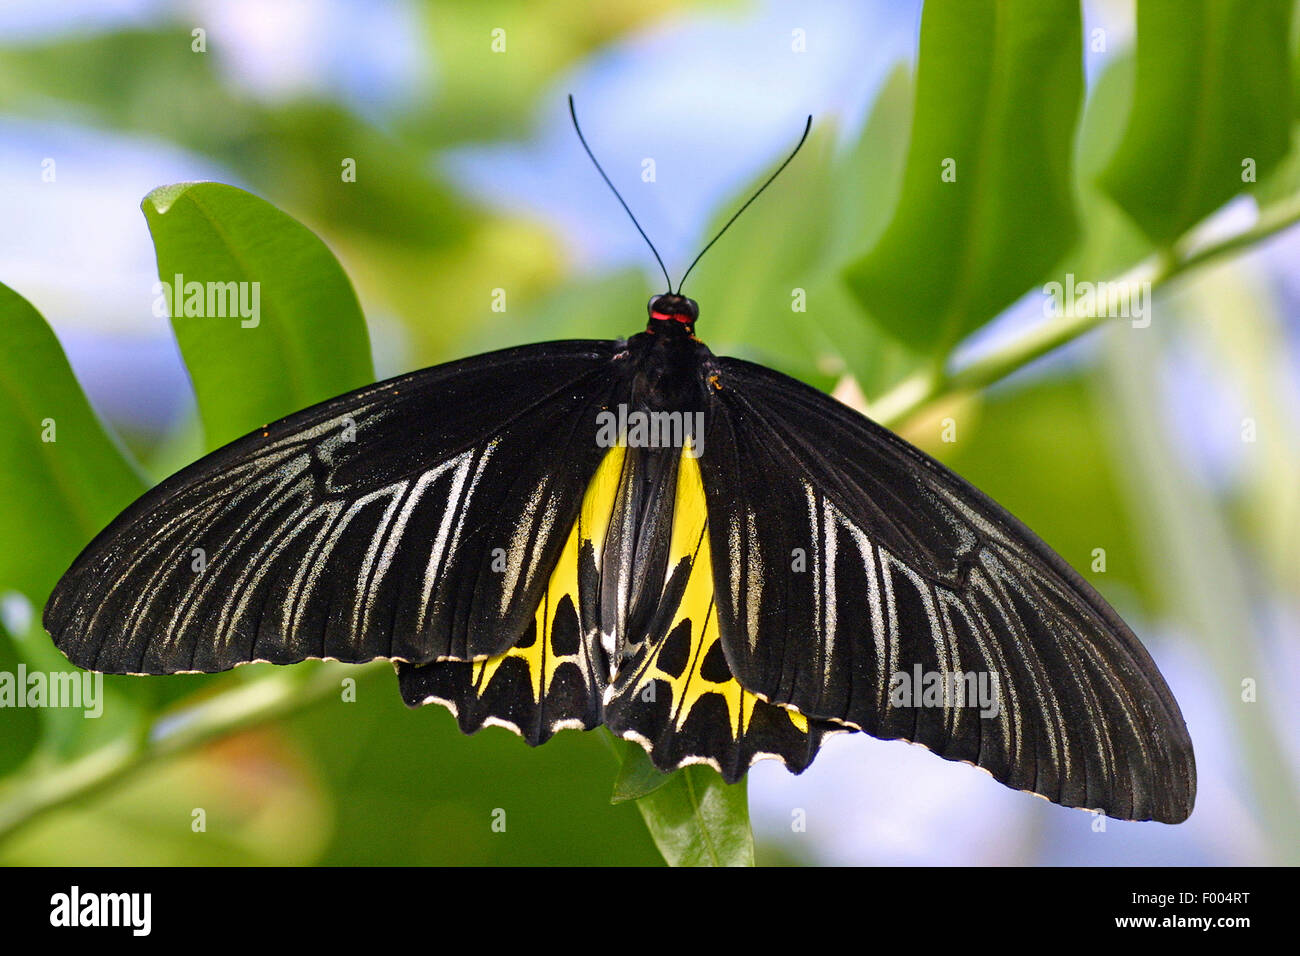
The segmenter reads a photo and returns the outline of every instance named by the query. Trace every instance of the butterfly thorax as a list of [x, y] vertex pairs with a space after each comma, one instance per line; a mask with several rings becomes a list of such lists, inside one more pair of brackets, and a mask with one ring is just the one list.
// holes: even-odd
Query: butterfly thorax
[[628, 339], [627, 350], [633, 381], [632, 396], [634, 405], [646, 411], [691, 413], [702, 410], [707, 396], [706, 382], [712, 367], [712, 353], [694, 334], [694, 326], [698, 316], [698, 306], [693, 300], [672, 293], [652, 297], [648, 306], [647, 330]]

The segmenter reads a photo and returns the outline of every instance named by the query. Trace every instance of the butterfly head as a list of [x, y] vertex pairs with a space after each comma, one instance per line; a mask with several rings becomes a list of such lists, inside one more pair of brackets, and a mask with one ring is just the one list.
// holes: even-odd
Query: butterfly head
[[649, 300], [648, 307], [649, 321], [647, 327], [648, 332], [667, 331], [693, 335], [695, 323], [698, 317], [698, 304], [692, 299], [673, 293], [666, 293], [654, 296]]

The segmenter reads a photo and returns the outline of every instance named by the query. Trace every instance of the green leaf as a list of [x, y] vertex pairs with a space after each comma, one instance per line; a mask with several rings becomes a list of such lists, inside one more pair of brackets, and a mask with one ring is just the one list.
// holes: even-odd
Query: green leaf
[[1291, 103], [1293, 117], [1300, 118], [1300, 0], [1292, 0], [1294, 11], [1291, 18], [1291, 29], [1289, 41], [1291, 60], [1291, 72], [1292, 88]]
[[[288, 208], [311, 210], [333, 228], [360, 232], [376, 239], [433, 249], [459, 240], [467, 224], [466, 207], [440, 179], [423, 146], [388, 134], [335, 104], [297, 98], [269, 103], [248, 94], [216, 61], [220, 53], [194, 53], [190, 22], [167, 22], [165, 15], [158, 27], [58, 37], [29, 44], [7, 44], [0, 51], [0, 104], [5, 111], [47, 119], [61, 111], [78, 121], [162, 138], [220, 161], [264, 193], [277, 196]], [[421, 100], [418, 113], [435, 117], [430, 123], [448, 139], [460, 132], [447, 126], [438, 110]], [[342, 180], [344, 158], [356, 160], [356, 180]], [[222, 44], [214, 33], [209, 42]]]
[[[835, 149], [835, 129], [814, 119], [814, 130], [798, 156], [735, 226], [744, 236], [729, 235], [709, 252], [688, 281], [689, 291], [701, 304], [701, 335], [718, 353], [738, 355], [782, 370], [813, 384], [830, 388], [846, 370], [870, 369], [873, 374], [890, 364], [885, 360], [896, 348], [874, 323], [864, 322], [861, 308], [843, 289], [839, 273], [847, 261], [863, 253], [883, 229], [902, 174], [906, 132], [910, 117], [911, 84], [909, 72], [900, 66], [887, 77], [859, 137], [845, 149]], [[705, 234], [709, 239], [771, 174], [769, 167], [722, 204]]]
[[[214, 183], [184, 183], [153, 190], [141, 204], [154, 240], [165, 296], [179, 274], [184, 290], [169, 293], [183, 308], [171, 321], [192, 378], [209, 447], [216, 447], [289, 413], [373, 381], [368, 334], [358, 301], [346, 274], [324, 243], [305, 227], [270, 204], [235, 187]], [[217, 284], [238, 283], [240, 309], [207, 294]], [[187, 314], [197, 299], [204, 315]]]
[[832, 209], [830, 253], [835, 262], [836, 274], [845, 261], [858, 258], [870, 251], [889, 224], [891, 211], [897, 201], [906, 167], [907, 145], [910, 135], [914, 91], [910, 66], [900, 63], [885, 78], [855, 142], [836, 159], [833, 172], [835, 201]]
[[[654, 841], [666, 861], [673, 866], [754, 866], [754, 846], [748, 811], [746, 780], [730, 785], [726, 784], [718, 772], [705, 765], [692, 765], [667, 775], [663, 784], [638, 800], [637, 805]], [[640, 749], [639, 745], [632, 743], [626, 747]]]
[[1288, 47], [1290, 8], [1289, 0], [1143, 0], [1138, 4], [1136, 88], [1133, 107], [1122, 143], [1099, 180], [1101, 185], [1156, 243], [1167, 246], [1211, 212], [1248, 187], [1243, 164], [1253, 160], [1258, 181], [1287, 153], [1290, 133], [1291, 87]]
[[1123, 272], [1153, 252], [1151, 241], [1105, 192], [1097, 185], [1096, 178], [1118, 146], [1133, 97], [1135, 62], [1130, 50], [1112, 57], [1092, 86], [1080, 125], [1076, 152], [1078, 208], [1087, 212], [1081, 219], [1082, 233], [1076, 246], [1053, 271], [1052, 280], [1066, 284], [1068, 273], [1086, 281], [1106, 281]]
[[1267, 173], [1252, 190], [1261, 210], [1289, 199], [1300, 191], [1300, 124], [1292, 124], [1292, 140], [1293, 146], [1286, 156]]
[[637, 744], [622, 747], [624, 753], [619, 772], [616, 777], [610, 802], [616, 804], [645, 797], [667, 784], [672, 778], [673, 774], [665, 773], [656, 768], [645, 750]]
[[1072, 185], [1073, 135], [1082, 95], [1082, 36], [1078, 2], [1066, 0], [932, 0], [924, 6], [912, 134], [900, 201], [876, 248], [847, 269], [846, 280], [861, 303], [885, 328], [920, 352], [944, 353], [961, 337], [987, 322], [1045, 275], [1072, 245], [1077, 229]]
[[[0, 283], [0, 543], [0, 596], [12, 600], [15, 592], [26, 601], [31, 617], [27, 627], [14, 634], [0, 628], [0, 669], [13, 672], [21, 660], [32, 671], [51, 673], [75, 671], [50, 641], [40, 624], [41, 611], [54, 584], [89, 540], [145, 488], [143, 480], [92, 411], [52, 330], [34, 307], [12, 290]], [[86, 720], [81, 709], [46, 708], [5, 717], [5, 733], [0, 736], [0, 767], [12, 767], [39, 742], [46, 754], [63, 754], [113, 736], [136, 719], [136, 709], [106, 680], [105, 720]]]
[[[910, 78], [901, 68], [886, 80], [860, 137], [848, 150], [834, 150], [835, 130], [814, 120], [814, 130], [797, 157], [736, 225], [744, 236], [729, 235], [709, 251], [687, 283], [689, 293], [701, 303], [701, 335], [718, 354], [737, 355], [774, 367], [821, 387], [830, 388], [846, 370], [876, 374], [892, 366], [888, 360], [897, 348], [874, 323], [864, 322], [860, 306], [844, 290], [838, 274], [846, 262], [862, 252], [882, 229], [901, 176], [902, 152], [898, 143], [905, 133], [910, 111]], [[710, 238], [771, 174], [769, 167], [722, 205], [705, 235]]]
[[[831, 223], [831, 243], [825, 266], [817, 278], [809, 283], [806, 315], [809, 331], [818, 335], [818, 356], [838, 355], [865, 395], [872, 396], [905, 377], [918, 363], [920, 358], [887, 333], [872, 316], [865, 316], [861, 304], [849, 291], [841, 276], [844, 265], [868, 252], [883, 233], [900, 190], [905, 167], [913, 97], [911, 70], [900, 64], [883, 83], [856, 143], [835, 163], [833, 188], [837, 198]], [[840, 371], [822, 357], [818, 362], [831, 371]]]
[[663, 864], [640, 816], [631, 804], [608, 805], [609, 760], [605, 753], [604, 733], [561, 732], [541, 747], [532, 748], [506, 729], [490, 727], [471, 737], [462, 734], [452, 714], [436, 705], [411, 710], [402, 703], [391, 672], [379, 667], [358, 678], [356, 702], [345, 702], [335, 693], [292, 718], [289, 728], [335, 797], [329, 846], [318, 865], [377, 865], [641, 866]]
[[[699, 334], [718, 354], [742, 355], [810, 381], [828, 378], [818, 369], [819, 349], [814, 323], [798, 308], [799, 300], [822, 269], [831, 250], [831, 223], [837, 200], [832, 182], [833, 128], [816, 125], [797, 157], [721, 242], [712, 247], [686, 281], [686, 293], [701, 303]], [[772, 172], [775, 161], [735, 195], [722, 204], [705, 233], [709, 239]]]
[[17, 591], [26, 596], [38, 614], [55, 582], [88, 541], [143, 490], [144, 483], [92, 411], [53, 332], [35, 308], [15, 292], [0, 283], [0, 543], [0, 592]]

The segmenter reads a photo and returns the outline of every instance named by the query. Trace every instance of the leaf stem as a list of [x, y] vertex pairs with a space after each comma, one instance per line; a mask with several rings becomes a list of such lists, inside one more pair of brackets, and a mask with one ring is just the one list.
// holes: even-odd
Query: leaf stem
[[[872, 418], [891, 428], [901, 424], [938, 399], [957, 393], [974, 391], [986, 387], [1108, 321], [1109, 315], [1074, 310], [1072, 314], [1038, 324], [1014, 342], [951, 373], [931, 365], [924, 367], [869, 403], [867, 411]], [[1261, 211], [1254, 225], [1240, 233], [1195, 249], [1175, 247], [1172, 251], [1157, 252], [1111, 281], [1116, 284], [1149, 282], [1153, 291], [1185, 273], [1222, 257], [1250, 247], [1300, 222], [1300, 192]]]

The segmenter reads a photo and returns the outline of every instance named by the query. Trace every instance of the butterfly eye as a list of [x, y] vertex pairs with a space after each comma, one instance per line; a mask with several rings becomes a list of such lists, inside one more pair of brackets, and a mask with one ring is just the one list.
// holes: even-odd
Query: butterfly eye
[[662, 298], [662, 294], [657, 294], [650, 297], [647, 307], [648, 311], [653, 312], [658, 301]]

